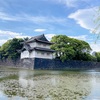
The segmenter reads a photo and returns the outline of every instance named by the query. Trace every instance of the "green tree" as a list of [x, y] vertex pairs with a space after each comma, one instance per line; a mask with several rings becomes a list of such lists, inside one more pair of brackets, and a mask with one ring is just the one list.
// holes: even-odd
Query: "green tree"
[[1, 46], [0, 51], [0, 55], [2, 60], [4, 60], [8, 58], [8, 54], [7, 50], [9, 45], [11, 41], [12, 40], [9, 40]]
[[9, 40], [1, 46], [0, 51], [1, 58], [2, 60], [7, 59], [11, 59], [15, 61], [20, 57], [20, 54], [16, 51], [19, 50], [22, 48], [22, 44], [19, 43], [23, 41], [23, 39], [19, 39], [15, 38], [10, 40]]
[[90, 54], [91, 49], [88, 43], [84, 41], [76, 39], [70, 38], [65, 35], [59, 35], [57, 36], [52, 37], [52, 40], [50, 41], [55, 43], [50, 47], [58, 52], [56, 52], [56, 57], [61, 59], [62, 61], [67, 60], [87, 60], [91, 59]]
[[80, 40], [75, 39], [71, 39], [71, 46], [74, 48], [75, 52], [75, 58], [74, 56], [73, 60], [86, 60], [86, 61], [91, 59], [90, 52], [92, 50], [90, 46], [87, 42]]
[[59, 36], [54, 36], [51, 41], [52, 42], [54, 42], [54, 44], [50, 47], [58, 52], [56, 52], [56, 57], [61, 59], [63, 61], [67, 59], [68, 60], [72, 59], [75, 55], [75, 52], [72, 46], [71, 47], [69, 40], [70, 42], [70, 38], [69, 38], [65, 35], [57, 35]]
[[98, 62], [100, 62], [100, 52], [97, 52], [96, 51], [95, 56]]

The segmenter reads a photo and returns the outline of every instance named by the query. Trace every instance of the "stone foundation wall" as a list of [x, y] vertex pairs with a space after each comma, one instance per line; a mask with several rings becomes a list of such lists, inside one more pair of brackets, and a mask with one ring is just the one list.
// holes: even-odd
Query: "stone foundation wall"
[[4, 60], [0, 60], [0, 66], [3, 67], [8, 67], [21, 68], [30, 69], [34, 69], [34, 59], [31, 59], [28, 58], [24, 59], [20, 59], [22, 60], [18, 59], [16, 62], [10, 59]]
[[22, 69], [23, 68], [30, 69], [34, 69], [34, 59], [30, 58], [25, 58], [27, 59], [21, 59], [20, 61]]
[[44, 70], [42, 69], [46, 70], [50, 69], [48, 70], [56, 70], [71, 69], [96, 69], [100, 68], [100, 62], [96, 62], [84, 61], [69, 61], [71, 60], [62, 62], [61, 60], [56, 59], [50, 60], [52, 59], [48, 59], [34, 58], [36, 59], [29, 58], [31, 59], [27, 58], [26, 59], [18, 60], [15, 62], [14, 62], [11, 60], [0, 61], [0, 66], [5, 67], [15, 67], [19, 68], [32, 69], [40, 69]]
[[21, 61], [19, 59], [16, 61], [14, 61], [10, 59], [5, 59], [7, 60], [0, 60], [0, 66], [3, 67], [21, 67]]
[[93, 69], [100, 68], [100, 62], [96, 62], [84, 61], [72, 61], [74, 60], [70, 61], [71, 60], [67, 61], [69, 60], [62, 62], [61, 60], [53, 59], [55, 60], [45, 59], [41, 59], [35, 58], [34, 67], [34, 69], [52, 69], [56, 70], [56, 69], [60, 70], [67, 69]]

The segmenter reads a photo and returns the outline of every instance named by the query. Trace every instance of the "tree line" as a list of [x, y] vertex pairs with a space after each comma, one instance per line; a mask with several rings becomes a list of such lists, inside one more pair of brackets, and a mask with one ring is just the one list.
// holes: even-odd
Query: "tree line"
[[89, 61], [100, 61], [100, 52], [95, 52], [94, 56], [93, 54], [92, 56], [91, 53], [92, 50], [90, 46], [87, 42], [80, 40], [68, 37], [65, 35], [59, 35], [52, 37], [51, 42], [54, 42], [54, 44], [50, 47], [58, 52], [55, 53], [56, 58], [63, 60], [61, 61], [68, 60], [74, 60]]
[[16, 50], [20, 50], [22, 47], [21, 41], [22, 42], [25, 40], [21, 39], [14, 38], [12, 39], [11, 39], [4, 43], [0, 48], [0, 59], [3, 60], [10, 59], [14, 61], [15, 61], [20, 58], [20, 53]]
[[[100, 62], [100, 52], [95, 52], [94, 55], [91, 55], [91, 52], [92, 50], [90, 46], [87, 42], [80, 40], [72, 38], [70, 38], [65, 35], [59, 35], [52, 37], [51, 42], [55, 43], [51, 46], [51, 49], [54, 49], [56, 51], [55, 54], [56, 59], [59, 59], [63, 61], [68, 60], [74, 60], [89, 61], [96, 61]], [[21, 42], [22, 42], [26, 39], [22, 39], [14, 38], [9, 40], [0, 47], [0, 59], [2, 60], [11, 59], [15, 61], [18, 59], [20, 59], [20, 53], [17, 51], [22, 49], [22, 46]]]

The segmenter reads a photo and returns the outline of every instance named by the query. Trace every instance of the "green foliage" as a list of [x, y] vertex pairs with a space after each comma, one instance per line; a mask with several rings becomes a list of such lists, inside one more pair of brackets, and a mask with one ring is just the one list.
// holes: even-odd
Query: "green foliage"
[[[58, 52], [55, 53], [57, 59], [58, 58], [62, 60], [62, 61], [69, 60], [76, 60], [91, 61], [100, 61], [100, 52], [96, 52], [95, 55], [95, 56], [90, 55], [91, 48], [90, 47], [88, 43], [84, 41], [71, 38], [70, 38], [65, 35], [57, 35], [59, 36], [54, 36], [51, 41], [52, 42], [54, 42], [54, 44], [50, 47]], [[19, 43], [24, 41], [23, 39], [19, 39], [15, 38], [10, 40], [9, 40], [0, 47], [0, 56], [1, 60], [11, 59], [15, 61], [20, 57], [20, 53], [17, 52], [17, 50], [19, 50], [22, 48], [22, 44]], [[26, 40], [28, 39], [27, 37]]]
[[54, 42], [54, 44], [50, 47], [58, 52], [56, 52], [56, 57], [61, 59], [62, 61], [67, 60], [87, 60], [85, 61], [90, 60], [92, 59], [90, 53], [91, 49], [88, 43], [84, 41], [71, 38], [70, 38], [65, 35], [57, 35], [59, 36], [54, 36], [51, 41], [52, 42]]
[[0, 51], [0, 55], [2, 60], [9, 59], [9, 58], [15, 61], [20, 57], [20, 54], [16, 51], [19, 50], [22, 48], [22, 44], [19, 43], [23, 41], [24, 40], [15, 38], [11, 40], [9, 40], [1, 46]]
[[98, 62], [100, 62], [100, 52], [97, 52], [96, 51], [95, 56]]

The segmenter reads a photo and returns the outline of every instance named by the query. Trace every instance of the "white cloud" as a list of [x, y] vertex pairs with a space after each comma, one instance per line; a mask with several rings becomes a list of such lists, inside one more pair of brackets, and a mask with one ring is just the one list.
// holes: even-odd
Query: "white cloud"
[[3, 20], [14, 21], [18, 21], [20, 19], [16, 16], [17, 17], [10, 15], [9, 15], [3, 12], [0, 12], [0, 19]]
[[45, 34], [45, 35], [48, 40], [51, 40], [52, 37], [56, 35], [57, 34]]
[[66, 18], [62, 18], [51, 16], [33, 16], [25, 14], [22, 14], [20, 17], [21, 20], [29, 21], [37, 24], [42, 23], [61, 23], [66, 22]]
[[80, 1], [78, 0], [58, 0], [58, 2], [64, 4], [68, 7], [76, 7], [78, 2]]
[[89, 30], [90, 32], [94, 32], [93, 31], [96, 26], [96, 23], [93, 21], [97, 20], [95, 19], [98, 9], [98, 7], [92, 7], [94, 8], [85, 9], [81, 9], [77, 11], [76, 12], [69, 15], [68, 18], [74, 19], [77, 23], [78, 24], [82, 27]]
[[92, 43], [90, 43], [90, 45], [93, 51], [100, 52], [100, 44]]
[[87, 35], [81, 35], [79, 36], [69, 36], [69, 37], [77, 39], [86, 41], [87, 39]]
[[[89, 44], [92, 49], [92, 53], [93, 51], [100, 52], [100, 45], [98, 40], [98, 43], [93, 43], [93, 42], [91, 43], [89, 42]], [[88, 39], [88, 35], [80, 35], [80, 36], [68, 36], [72, 38], [79, 39], [79, 40], [84, 40], [85, 42], [86, 40], [92, 40], [93, 41], [93, 39], [92, 38]], [[94, 41], [95, 42], [95, 41]]]
[[0, 20], [9, 21], [27, 21], [32, 22], [37, 24], [42, 23], [62, 23], [66, 21], [66, 18], [62, 18], [51, 16], [34, 16], [27, 14], [24, 13], [13, 15], [8, 14], [4, 12], [0, 12]]
[[0, 39], [0, 46], [6, 42], [8, 41], [5, 39]]
[[0, 30], [0, 45], [4, 44], [7, 40], [15, 37], [23, 35], [21, 34], [23, 33], [18, 33], [10, 31]]
[[15, 38], [28, 38], [26, 37], [31, 38], [31, 36], [25, 35], [27, 36], [22, 35], [18, 35], [20, 36], [15, 36]]
[[36, 29], [33, 31], [38, 32], [43, 32], [47, 30], [45, 29]]
[[26, 35], [26, 36], [21, 33], [20, 33], [9, 31], [0, 30], [0, 45], [4, 44], [7, 40], [14, 38], [24, 38], [29, 37], [30, 39], [30, 36]]
[[[18, 33], [10, 31], [8, 31], [0, 30], [0, 46], [6, 42], [8, 40], [14, 38], [27, 38], [25, 37], [31, 38], [31, 36], [25, 35], [21, 34], [23, 33]], [[46, 38], [49, 40], [51, 40], [52, 37], [56, 35], [54, 34], [45, 34]], [[2, 39], [1, 40], [1, 38], [2, 38]]]
[[50, 2], [51, 2], [51, 1], [57, 4], [62, 4], [69, 8], [74, 8], [72, 7], [77, 8], [79, 7], [80, 8], [82, 4], [82, 7], [86, 6], [87, 7], [93, 7], [95, 5], [99, 5], [99, 0], [95, 0], [95, 4], [93, 0], [45, 0]]
[[73, 7], [81, 7], [79, 6], [83, 3], [86, 3], [88, 7], [89, 6], [91, 5], [90, 2], [91, 4], [91, 0], [45, 0], [47, 1], [51, 1], [49, 2], [53, 1], [52, 2], [61, 4], [65, 5], [65, 6], [70, 8]]
[[0, 37], [3, 36], [11, 37], [15, 37], [21, 35], [22, 35], [22, 33], [18, 33], [10, 31], [8, 31], [0, 30]]

